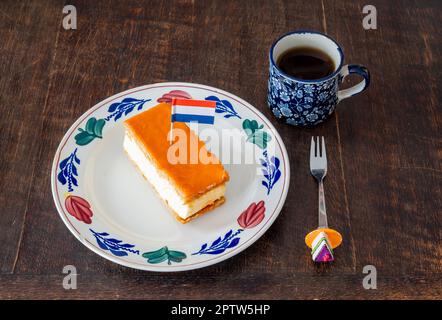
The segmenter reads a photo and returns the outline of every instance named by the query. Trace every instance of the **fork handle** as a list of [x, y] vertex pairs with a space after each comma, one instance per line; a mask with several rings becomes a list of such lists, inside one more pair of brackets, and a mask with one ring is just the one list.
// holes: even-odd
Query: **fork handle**
[[322, 179], [318, 181], [319, 185], [319, 224], [318, 228], [328, 228], [327, 216], [326, 213], [325, 196], [324, 192], [323, 179]]

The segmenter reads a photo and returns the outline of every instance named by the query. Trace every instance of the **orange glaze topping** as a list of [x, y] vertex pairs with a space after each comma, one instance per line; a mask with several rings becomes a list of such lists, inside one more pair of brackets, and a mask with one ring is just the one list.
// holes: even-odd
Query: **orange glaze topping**
[[[156, 167], [160, 171], [169, 179], [181, 195], [186, 201], [190, 201], [200, 196], [213, 188], [218, 186], [229, 180], [229, 175], [215, 155], [206, 149], [205, 144], [185, 123], [178, 122], [174, 122], [173, 127], [174, 139], [172, 145], [168, 139], [171, 126], [171, 105], [166, 103], [161, 103], [156, 106], [133, 117], [125, 121], [125, 126], [129, 133], [143, 150], [148, 158]], [[171, 163], [170, 159], [176, 163]]]

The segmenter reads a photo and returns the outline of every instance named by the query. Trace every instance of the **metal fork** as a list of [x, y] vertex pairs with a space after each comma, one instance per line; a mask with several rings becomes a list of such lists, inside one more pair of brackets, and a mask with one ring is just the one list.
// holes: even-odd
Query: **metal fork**
[[326, 212], [325, 199], [324, 189], [323, 185], [323, 181], [327, 173], [327, 161], [324, 137], [321, 137], [322, 144], [320, 146], [320, 138], [316, 137], [316, 143], [313, 136], [311, 141], [310, 156], [310, 168], [311, 174], [315, 177], [318, 182], [319, 186], [319, 224], [318, 228], [328, 228], [327, 216]]

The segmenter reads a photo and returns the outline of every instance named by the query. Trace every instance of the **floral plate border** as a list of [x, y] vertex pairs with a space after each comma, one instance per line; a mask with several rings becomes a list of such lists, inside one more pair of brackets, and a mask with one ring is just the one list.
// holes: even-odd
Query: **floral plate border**
[[[74, 236], [90, 249], [105, 258], [119, 264], [138, 269], [154, 271], [179, 271], [199, 268], [214, 264], [231, 257], [245, 249], [259, 238], [271, 225], [281, 210], [287, 194], [289, 184], [290, 170], [287, 153], [281, 138], [268, 119], [252, 106], [243, 100], [227, 92], [215, 88], [197, 84], [181, 83], [160, 83], [131, 89], [111, 97], [94, 106], [85, 113], [72, 125], [63, 138], [58, 148], [53, 162], [51, 182], [54, 199], [58, 211], [62, 219]], [[110, 121], [115, 114], [120, 114], [119, 118], [123, 117], [136, 109], [140, 110], [137, 105], [128, 109], [127, 105], [120, 113], [117, 103], [112, 103], [109, 108], [111, 115], [102, 120], [86, 121], [93, 114], [101, 108], [121, 98], [126, 97], [118, 105], [130, 99], [127, 95], [155, 88], [171, 88], [173, 92], [184, 92], [185, 88], [197, 89], [212, 92], [206, 99], [211, 100], [217, 100], [217, 113], [226, 118], [233, 118], [243, 121], [243, 128], [249, 141], [264, 150], [262, 162], [265, 180], [261, 184], [267, 188], [267, 196], [272, 188], [272, 178], [275, 184], [281, 176], [279, 165], [283, 163], [283, 172], [281, 182], [283, 186], [276, 205], [264, 223], [244, 241], [240, 243], [238, 235], [246, 229], [255, 227], [263, 221], [265, 209], [264, 202], [252, 203], [238, 218], [238, 223], [241, 227], [237, 231], [229, 230], [224, 236], [217, 239], [210, 244], [204, 244], [199, 251], [185, 253], [180, 251], [172, 250], [165, 246], [156, 250], [142, 253], [135, 245], [129, 244], [113, 237], [103, 230], [89, 229], [96, 243], [90, 240], [76, 228], [70, 220], [73, 216], [80, 222], [90, 224], [93, 213], [87, 200], [75, 195], [66, 194], [64, 203], [65, 207], [59, 197], [58, 185], [63, 183], [59, 176], [63, 170], [61, 163], [67, 159], [60, 160], [61, 152], [74, 133], [77, 146], [85, 145], [97, 138], [102, 138], [103, 121]], [[265, 148], [268, 137], [260, 131], [265, 126], [261, 124], [265, 124], [267, 129], [272, 129], [272, 134], [279, 149], [282, 159], [268, 158]], [[262, 122], [258, 124], [255, 120], [243, 119], [235, 110], [229, 101], [218, 99], [217, 95], [224, 96], [252, 112]], [[179, 264], [190, 255], [209, 255], [209, 258], [193, 263]], [[128, 253], [140, 256], [146, 263], [139, 263], [123, 259]], [[69, 157], [76, 164], [76, 148]], [[70, 180], [68, 192], [74, 183]], [[261, 203], [261, 210], [255, 210]], [[81, 124], [85, 124], [84, 128], [79, 128]], [[148, 101], [153, 99], [146, 99], [143, 103]]]

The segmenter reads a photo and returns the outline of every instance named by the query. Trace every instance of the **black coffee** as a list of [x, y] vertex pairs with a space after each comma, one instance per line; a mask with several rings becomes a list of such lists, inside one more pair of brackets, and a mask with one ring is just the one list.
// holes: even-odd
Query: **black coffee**
[[334, 72], [335, 68], [335, 65], [331, 57], [326, 53], [315, 48], [307, 47], [296, 47], [288, 50], [281, 55], [277, 62], [278, 67], [285, 73], [291, 76], [302, 79], [309, 80], [319, 79], [327, 76]]

